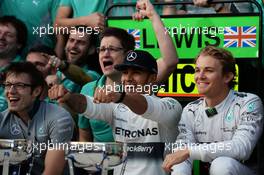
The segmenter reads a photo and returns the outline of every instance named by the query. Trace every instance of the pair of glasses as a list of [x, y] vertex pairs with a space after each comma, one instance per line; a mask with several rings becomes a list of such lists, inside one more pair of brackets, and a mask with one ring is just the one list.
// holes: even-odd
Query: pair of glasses
[[10, 90], [11, 88], [12, 87], [16, 89], [17, 90], [23, 90], [28, 87], [32, 87], [32, 85], [31, 84], [21, 83], [12, 83], [6, 82], [4, 83], [3, 84], [3, 85], [5, 89], [6, 90]]
[[109, 51], [110, 53], [117, 52], [122, 50], [124, 49], [120, 47], [116, 47], [110, 46], [112, 47], [98, 47], [97, 50], [98, 53], [104, 53], [105, 51]]

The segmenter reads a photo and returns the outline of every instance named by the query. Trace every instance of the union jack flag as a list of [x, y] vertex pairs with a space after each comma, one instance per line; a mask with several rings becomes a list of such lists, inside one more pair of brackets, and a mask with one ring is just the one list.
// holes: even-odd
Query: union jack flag
[[230, 26], [232, 27], [225, 27], [224, 32], [224, 47], [228, 48], [231, 47], [255, 47], [256, 45], [256, 26], [243, 26], [239, 27], [235, 26]]
[[127, 31], [128, 33], [133, 35], [135, 40], [135, 48], [138, 49], [140, 48], [140, 29], [127, 29]]

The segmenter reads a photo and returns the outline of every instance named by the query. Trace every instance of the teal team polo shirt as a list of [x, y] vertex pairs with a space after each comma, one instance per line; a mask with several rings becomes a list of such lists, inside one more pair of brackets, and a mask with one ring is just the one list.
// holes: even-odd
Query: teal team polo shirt
[[105, 0], [61, 0], [60, 2], [60, 6], [64, 6], [71, 7], [73, 11], [73, 15], [74, 19], [76, 17], [86, 16], [91, 14], [95, 12], [97, 12], [104, 13], [107, 7], [107, 1]]
[[[95, 142], [113, 142], [114, 140], [113, 134], [112, 133], [112, 129], [110, 125], [106, 122], [99, 120], [93, 119], [89, 119], [83, 116], [79, 116], [78, 123], [79, 128], [84, 129], [89, 127], [89, 124], [92, 130]], [[101, 87], [105, 85], [106, 77], [107, 76], [102, 76], [99, 80], [88, 83], [84, 86], [83, 87], [80, 94], [92, 96], [94, 95], [94, 91], [96, 87]]]
[[41, 43], [46, 45], [50, 47], [54, 47], [56, 38], [54, 37], [55, 35], [53, 32], [53, 22], [55, 19], [57, 13], [57, 9], [59, 5], [59, 0], [2, 0], [2, 2], [0, 5], [0, 16], [8, 15], [12, 15], [23, 21], [27, 27], [28, 31], [27, 45], [25, 51], [33, 45]]

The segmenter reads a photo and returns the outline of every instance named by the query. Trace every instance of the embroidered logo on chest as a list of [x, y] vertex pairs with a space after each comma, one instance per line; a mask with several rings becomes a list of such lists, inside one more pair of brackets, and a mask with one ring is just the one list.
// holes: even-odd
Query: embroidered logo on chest
[[10, 127], [11, 131], [11, 134], [14, 135], [18, 135], [22, 133], [22, 131], [19, 125], [15, 124], [12, 124], [11, 129]]
[[234, 120], [233, 112], [231, 109], [225, 117], [225, 121], [227, 122], [230, 122]]

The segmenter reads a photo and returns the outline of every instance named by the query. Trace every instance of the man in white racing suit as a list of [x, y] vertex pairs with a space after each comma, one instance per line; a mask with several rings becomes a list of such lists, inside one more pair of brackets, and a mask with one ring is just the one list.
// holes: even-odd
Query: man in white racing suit
[[[172, 98], [159, 98], [151, 94], [159, 89], [155, 83], [157, 75], [157, 63], [154, 57], [146, 51], [136, 50], [128, 53], [123, 63], [115, 66], [116, 69], [122, 72], [121, 81], [123, 86], [116, 86], [118, 90], [108, 89], [110, 87], [96, 88], [94, 97], [85, 96], [80, 94], [73, 94], [67, 93], [59, 86], [53, 86], [49, 93], [49, 96], [58, 97], [73, 110], [90, 118], [103, 120], [108, 122], [113, 128], [113, 134], [116, 142], [128, 143], [128, 160], [124, 174], [127, 175], [143, 175], [141, 174], [151, 175], [155, 174], [160, 175], [165, 174], [161, 167], [162, 163], [163, 151], [164, 143], [169, 143], [174, 142], [178, 134], [177, 127], [182, 110], [181, 106], [178, 101]], [[120, 174], [121, 166], [114, 169], [114, 174]]]
[[196, 59], [195, 78], [196, 85], [200, 94], [204, 95], [202, 98], [190, 103], [184, 108], [179, 126], [179, 132], [176, 142], [173, 146], [173, 153], [166, 156], [163, 165], [164, 170], [168, 171], [172, 171], [172, 175], [191, 175], [193, 160], [200, 160], [204, 162], [210, 162], [210, 169], [209, 171], [211, 175], [247, 175], [254, 174], [251, 168], [244, 163], [250, 156], [257, 142], [261, 135], [263, 127], [263, 106], [260, 98], [256, 95], [248, 93], [237, 92], [232, 89], [235, 83], [235, 76], [236, 72], [235, 65], [235, 61], [232, 55], [229, 51], [211, 46], [208, 46], [202, 50]]

